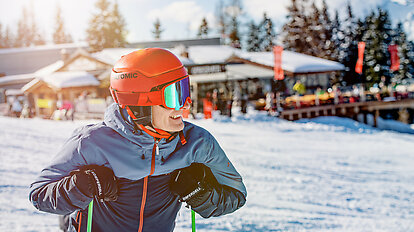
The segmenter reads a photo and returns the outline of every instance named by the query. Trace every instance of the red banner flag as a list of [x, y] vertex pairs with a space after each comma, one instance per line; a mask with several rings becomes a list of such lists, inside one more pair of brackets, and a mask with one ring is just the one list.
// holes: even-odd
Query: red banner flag
[[362, 74], [363, 62], [365, 46], [365, 42], [359, 42], [358, 45], [358, 58], [355, 69], [355, 72], [359, 74]]
[[399, 61], [398, 50], [398, 46], [396, 45], [389, 45], [388, 48], [389, 51], [391, 56], [391, 64], [390, 69], [391, 71], [395, 71], [399, 70], [400, 63]]
[[281, 46], [275, 46], [273, 47], [274, 61], [274, 79], [277, 80], [283, 80], [284, 78], [284, 72], [282, 68], [282, 57], [283, 47]]

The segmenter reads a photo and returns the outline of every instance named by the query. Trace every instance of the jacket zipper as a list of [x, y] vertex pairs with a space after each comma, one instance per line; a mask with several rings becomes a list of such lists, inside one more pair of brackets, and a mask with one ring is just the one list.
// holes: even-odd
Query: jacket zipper
[[140, 212], [140, 218], [138, 232], [142, 232], [143, 228], [144, 211], [145, 207], [147, 192], [148, 181], [148, 177], [152, 175], [155, 171], [155, 155], [159, 155], [159, 146], [158, 148], [159, 139], [155, 138], [154, 146], [152, 151], [151, 166], [150, 173], [148, 176], [144, 177], [143, 190], [141, 205]]

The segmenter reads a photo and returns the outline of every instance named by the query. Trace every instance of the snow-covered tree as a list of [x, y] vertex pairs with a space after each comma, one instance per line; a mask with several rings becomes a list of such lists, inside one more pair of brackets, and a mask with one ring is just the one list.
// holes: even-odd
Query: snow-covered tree
[[229, 15], [230, 19], [229, 25], [228, 30], [229, 28], [228, 36], [229, 34], [229, 40], [230, 46], [237, 48], [241, 48], [241, 41], [240, 26], [239, 17], [242, 11], [241, 1], [239, 0], [232, 0], [232, 3], [228, 6], [227, 7], [227, 15]]
[[110, 15], [109, 26], [109, 32], [110, 30], [109, 39], [112, 43], [112, 47], [123, 47], [127, 44], [126, 39], [126, 23], [122, 15], [120, 14], [118, 2], [116, 0], [115, 2]]
[[29, 10], [24, 6], [23, 5], [21, 18], [19, 19], [17, 27], [17, 34], [14, 43], [14, 47], [27, 47], [33, 45], [38, 45], [45, 44], [44, 36], [43, 35], [39, 33], [39, 29], [36, 23], [34, 13], [30, 10]]
[[390, 64], [390, 56], [388, 50], [388, 46], [391, 41], [391, 23], [389, 17], [388, 12], [378, 7], [378, 15], [374, 11], [366, 18], [367, 30], [364, 34], [362, 39], [366, 44], [364, 64], [365, 66], [365, 70], [364, 72], [367, 82], [371, 83], [377, 83], [381, 81], [383, 75], [387, 80], [388, 83], [390, 79], [390, 74], [389, 70]]
[[17, 27], [17, 32], [14, 44], [15, 47], [23, 47], [30, 46], [31, 42], [29, 20], [29, 15], [28, 11], [24, 5], [22, 9], [22, 14], [20, 19], [19, 19]]
[[260, 48], [261, 46], [260, 50], [263, 51], [272, 51], [274, 45], [273, 40], [274, 40], [276, 35], [274, 31], [273, 21], [267, 16], [266, 11], [263, 15], [263, 19], [261, 23], [260, 24], [260, 28], [261, 36], [260, 43], [261, 41]]
[[55, 30], [53, 34], [53, 42], [56, 44], [68, 43], [72, 42], [72, 38], [69, 33], [66, 33], [64, 23], [62, 16], [61, 8], [58, 4], [56, 8], [55, 21]]
[[217, 25], [218, 31], [224, 43], [226, 43], [226, 41], [225, 41], [228, 36], [227, 33], [228, 27], [227, 18], [225, 12], [225, 7], [223, 1], [224, 0], [219, 0], [217, 3], [216, 7], [215, 14]]
[[119, 14], [118, 5], [116, 2], [113, 7], [114, 8], [110, 8], [111, 3], [106, 0], [99, 0], [95, 3], [96, 11], [91, 18], [87, 32], [87, 40], [92, 51], [99, 51], [103, 49], [103, 48], [120, 47], [124, 46], [125, 42], [125, 22], [121, 14]]
[[356, 63], [358, 59], [358, 42], [362, 42], [362, 37], [365, 32], [366, 28], [364, 22], [356, 19], [353, 12], [350, 2], [348, 1], [346, 9], [346, 16], [343, 22], [342, 21], [341, 29], [338, 35], [341, 42], [337, 49], [339, 50], [338, 57], [338, 61], [342, 63], [345, 67], [345, 72], [344, 72], [343, 80], [348, 85], [361, 81], [359, 74], [355, 73], [355, 69]]
[[303, 30], [305, 27], [305, 16], [302, 5], [302, 0], [291, 0], [291, 5], [287, 7], [288, 12], [287, 17], [287, 21], [283, 27], [282, 37], [284, 48], [290, 50], [302, 53], [306, 50], [308, 45], [306, 41], [306, 37], [304, 37], [305, 34]]
[[392, 37], [393, 42], [391, 43], [398, 45], [398, 52], [400, 64], [400, 69], [392, 73], [394, 82], [398, 82], [403, 79], [408, 78], [412, 78], [414, 74], [414, 56], [412, 44], [407, 40], [407, 36], [404, 30], [401, 22], [398, 23], [393, 31], [393, 39]]
[[259, 37], [260, 32], [259, 27], [255, 24], [253, 20], [248, 24], [248, 31], [246, 45], [246, 50], [250, 52], [257, 52], [261, 51], [261, 40]]
[[202, 21], [199, 27], [199, 29], [197, 35], [200, 38], [208, 36], [209, 30], [210, 30], [208, 24], [208, 23], [205, 17], [203, 17]]

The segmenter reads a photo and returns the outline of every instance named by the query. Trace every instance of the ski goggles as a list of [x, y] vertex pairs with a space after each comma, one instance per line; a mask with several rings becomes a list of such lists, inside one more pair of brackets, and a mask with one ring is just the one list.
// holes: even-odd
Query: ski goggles
[[161, 85], [154, 88], [149, 92], [124, 92], [111, 88], [111, 93], [117, 103], [121, 105], [122, 108], [127, 105], [132, 106], [145, 106], [160, 105], [166, 108], [178, 110], [182, 108], [187, 102], [191, 103], [190, 92], [190, 84], [188, 75], [181, 79], [171, 83]]
[[186, 103], [188, 100], [191, 104], [190, 92], [190, 88], [189, 77], [185, 78], [166, 86], [163, 90], [163, 102], [162, 106], [166, 107], [166, 108], [178, 110], [183, 107]]

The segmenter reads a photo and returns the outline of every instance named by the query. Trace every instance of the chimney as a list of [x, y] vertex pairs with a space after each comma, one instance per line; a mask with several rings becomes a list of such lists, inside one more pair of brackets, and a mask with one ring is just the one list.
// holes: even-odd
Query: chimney
[[178, 49], [179, 53], [180, 56], [185, 58], [189, 58], [189, 55], [187, 47], [183, 44], [181, 44], [176, 47]]
[[69, 54], [66, 49], [61, 49], [60, 53], [61, 55], [61, 60], [64, 62], [66, 62], [69, 57]]

